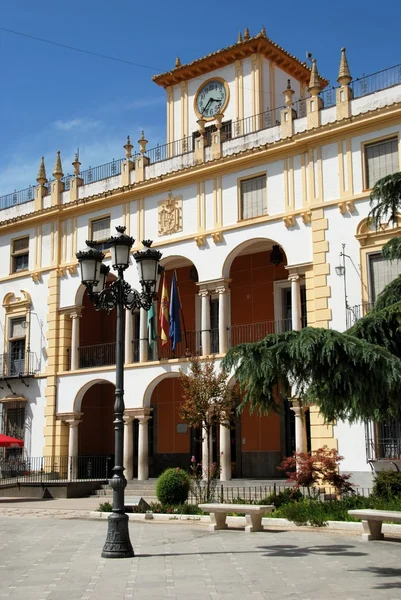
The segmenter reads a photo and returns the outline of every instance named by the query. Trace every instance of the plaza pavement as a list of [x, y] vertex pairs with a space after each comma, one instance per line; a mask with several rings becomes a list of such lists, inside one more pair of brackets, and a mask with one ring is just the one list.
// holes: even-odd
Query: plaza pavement
[[210, 533], [205, 523], [187, 521], [153, 522], [130, 522], [130, 534], [136, 555], [133, 559], [106, 560], [100, 556], [106, 533], [107, 522], [81, 519], [78, 511], [71, 511], [67, 519], [45, 508], [31, 510], [27, 505], [21, 514], [0, 508], [0, 599], [21, 600], [146, 600], [157, 600], [163, 598], [190, 600], [237, 599], [362, 600], [401, 599], [401, 540], [362, 543], [359, 536], [349, 533], [301, 528], [284, 531], [279, 529], [250, 534], [237, 530]]

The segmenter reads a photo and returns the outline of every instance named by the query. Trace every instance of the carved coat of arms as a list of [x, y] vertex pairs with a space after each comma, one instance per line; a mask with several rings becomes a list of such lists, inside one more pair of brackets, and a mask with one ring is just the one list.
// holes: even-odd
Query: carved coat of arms
[[171, 192], [164, 201], [159, 202], [158, 209], [158, 232], [159, 236], [166, 235], [182, 231], [182, 197], [173, 197]]

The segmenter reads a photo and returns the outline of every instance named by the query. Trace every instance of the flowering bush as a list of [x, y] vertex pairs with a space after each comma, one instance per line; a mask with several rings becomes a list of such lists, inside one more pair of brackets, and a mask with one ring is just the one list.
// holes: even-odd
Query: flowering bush
[[215, 462], [208, 466], [202, 467], [202, 464], [196, 462], [195, 456], [192, 456], [191, 461], [189, 478], [190, 476], [190, 489], [195, 499], [197, 504], [207, 502], [213, 501], [215, 497], [218, 480], [220, 473], [220, 466]]
[[325, 484], [334, 488], [337, 494], [348, 494], [353, 493], [352, 485], [349, 481], [351, 474], [339, 474], [339, 465], [343, 458], [335, 449], [330, 449], [326, 446], [323, 447], [313, 452], [302, 453], [296, 451], [293, 456], [285, 458], [280, 465], [279, 469], [284, 471], [288, 477], [294, 484], [294, 491], [304, 486], [308, 491], [308, 496], [311, 497], [313, 488], [318, 484]]

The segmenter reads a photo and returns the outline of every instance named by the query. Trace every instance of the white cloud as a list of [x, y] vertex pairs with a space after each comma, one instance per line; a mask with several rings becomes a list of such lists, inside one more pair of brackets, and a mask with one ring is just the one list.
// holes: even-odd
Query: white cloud
[[101, 122], [88, 118], [90, 119], [74, 118], [76, 119], [64, 120], [58, 120], [53, 123], [53, 127], [58, 130], [65, 131], [70, 131], [74, 129], [79, 129], [82, 131], [86, 131], [90, 129], [95, 129], [101, 127]]

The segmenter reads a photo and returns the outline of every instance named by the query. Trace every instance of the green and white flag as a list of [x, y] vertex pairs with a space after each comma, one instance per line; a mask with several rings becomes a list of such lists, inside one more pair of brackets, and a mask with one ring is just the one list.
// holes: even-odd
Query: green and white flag
[[147, 313], [148, 329], [148, 343], [153, 353], [156, 347], [155, 343], [157, 339], [156, 327], [155, 318], [156, 316], [154, 304], [153, 302], [151, 307]]

